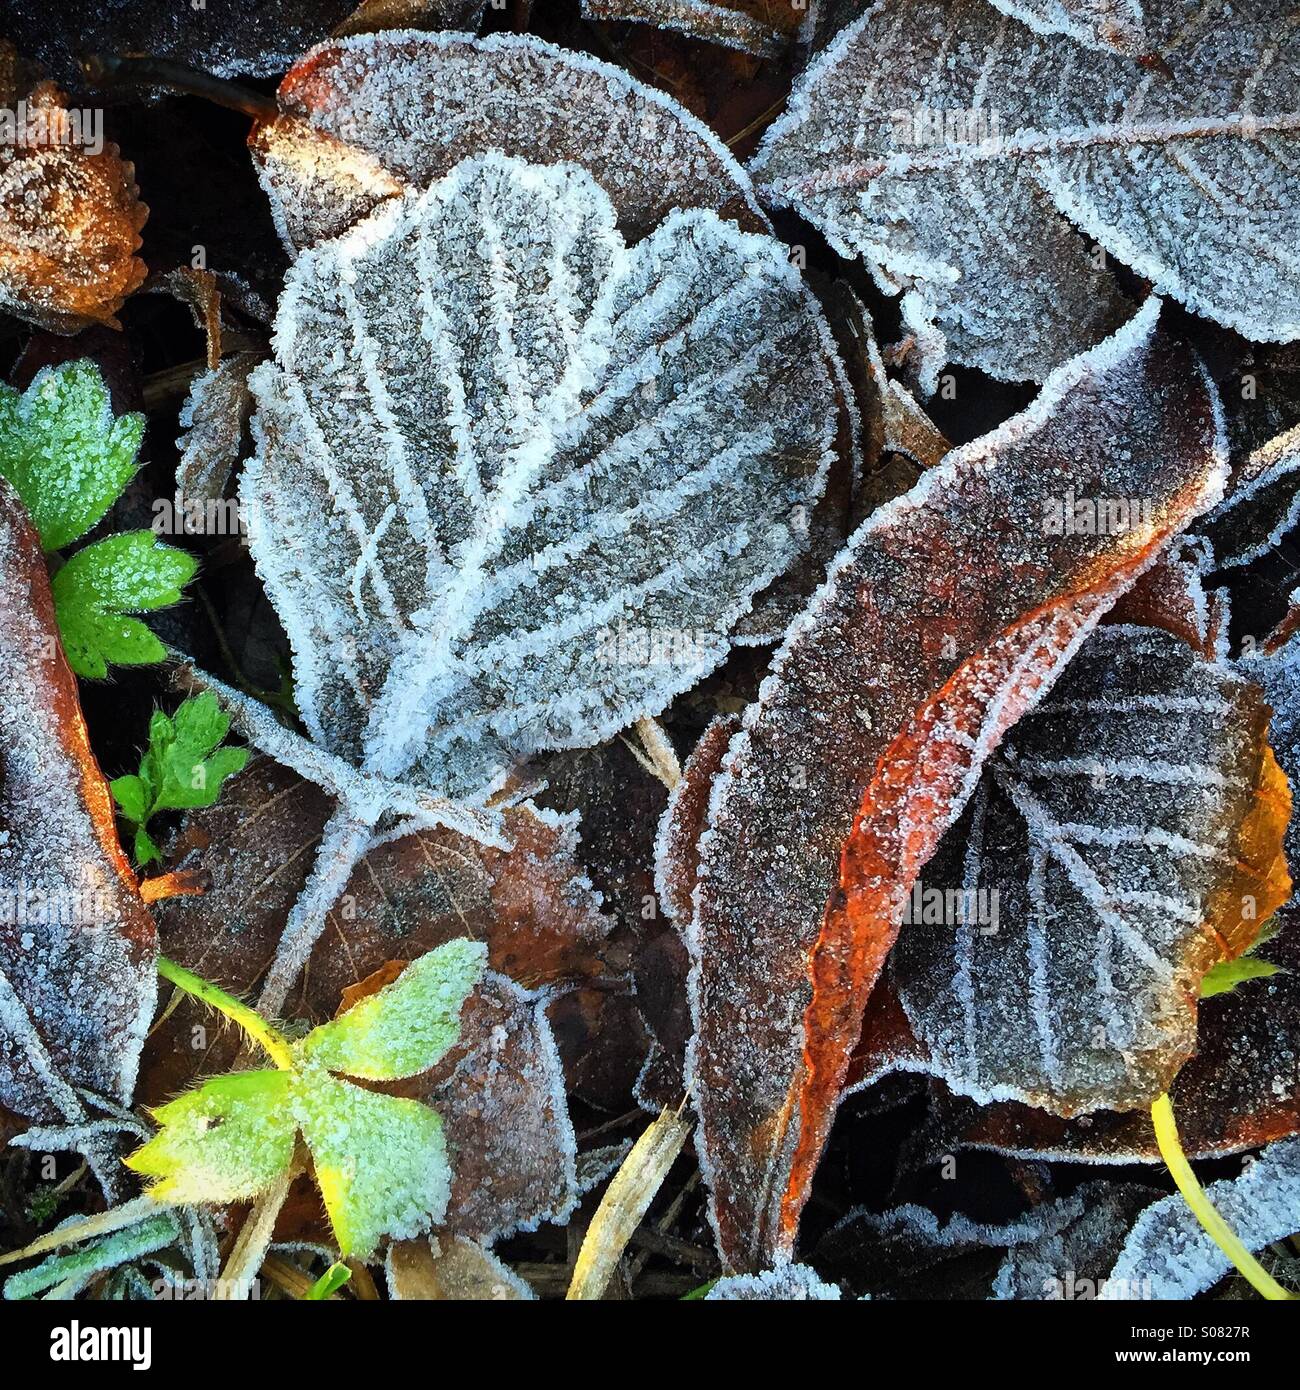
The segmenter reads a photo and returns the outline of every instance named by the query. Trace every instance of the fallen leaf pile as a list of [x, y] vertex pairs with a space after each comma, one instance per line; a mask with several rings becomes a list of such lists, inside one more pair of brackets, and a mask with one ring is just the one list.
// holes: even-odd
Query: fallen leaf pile
[[0, 806], [0, 1278], [5, 1299], [825, 1301], [1287, 1299], [1300, 1281], [1300, 916], [1293, 901], [1300, 761], [1300, 29], [1291, 0], [675, 0], [113, 3], [83, 17], [16, 0], [0, 21]]

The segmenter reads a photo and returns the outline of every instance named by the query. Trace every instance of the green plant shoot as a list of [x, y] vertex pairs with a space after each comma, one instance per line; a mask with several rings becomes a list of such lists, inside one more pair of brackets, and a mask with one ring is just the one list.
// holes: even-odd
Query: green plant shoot
[[242, 770], [248, 759], [248, 750], [222, 745], [231, 723], [213, 695], [207, 692], [185, 700], [171, 717], [158, 710], [150, 721], [149, 743], [137, 773], [115, 778], [109, 786], [122, 818], [132, 827], [134, 860], [140, 866], [161, 860], [161, 853], [148, 831], [149, 820], [159, 812], [209, 806], [217, 800], [224, 780]]
[[148, 1194], [165, 1202], [222, 1204], [255, 1198], [280, 1178], [292, 1162], [299, 1136], [311, 1153], [316, 1178], [343, 1257], [369, 1258], [382, 1237], [410, 1238], [442, 1219], [449, 1196], [451, 1172], [440, 1116], [424, 1103], [367, 1090], [345, 1078], [386, 1082], [416, 1075], [431, 1069], [459, 1039], [461, 1008], [485, 968], [486, 946], [458, 938], [415, 960], [389, 986], [292, 1043], [247, 1006], [163, 957], [158, 973], [236, 1021], [267, 1053], [275, 1067], [222, 1075], [152, 1112], [161, 1129], [155, 1137], [123, 1161], [149, 1181]]

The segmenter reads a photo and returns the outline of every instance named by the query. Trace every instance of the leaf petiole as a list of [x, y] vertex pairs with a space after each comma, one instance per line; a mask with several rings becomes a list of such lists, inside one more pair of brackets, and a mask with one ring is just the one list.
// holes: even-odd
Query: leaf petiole
[[1268, 1301], [1295, 1300], [1300, 1296], [1283, 1288], [1254, 1257], [1216, 1209], [1193, 1172], [1181, 1145], [1170, 1097], [1163, 1093], [1152, 1105], [1153, 1126], [1160, 1152], [1182, 1196], [1205, 1231], [1246, 1280]]
[[260, 1045], [279, 1069], [288, 1071], [292, 1065], [290, 1043], [253, 1009], [211, 983], [160, 955], [157, 961], [158, 973], [173, 984], [229, 1017]]

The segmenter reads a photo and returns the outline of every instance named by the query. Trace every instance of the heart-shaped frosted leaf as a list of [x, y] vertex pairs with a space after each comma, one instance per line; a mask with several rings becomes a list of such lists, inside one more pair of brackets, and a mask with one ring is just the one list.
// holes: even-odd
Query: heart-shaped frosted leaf
[[740, 231], [709, 212], [677, 213], [635, 248], [624, 247], [609, 199], [584, 170], [492, 157], [465, 162], [426, 192], [376, 213], [346, 238], [304, 254], [291, 271], [279, 311], [275, 361], [253, 372], [259, 453], [244, 476], [255, 560], [294, 645], [299, 709], [317, 742], [360, 767], [465, 797], [484, 794], [520, 754], [593, 743], [663, 706], [723, 658], [731, 625], [798, 551], [828, 463], [836, 417], [825, 325], [777, 242]]
[[338, 1018], [315, 1029], [299, 1045], [301, 1056], [330, 1070], [369, 1080], [394, 1080], [430, 1070], [459, 1038], [461, 1007], [482, 972], [487, 953], [486, 945], [462, 937], [422, 956], [403, 971], [399, 978], [376, 994], [366, 997]]
[[262, 1069], [221, 1076], [153, 1111], [160, 1133], [126, 1160], [130, 1168], [151, 1180], [149, 1191], [156, 1199], [186, 1203], [225, 1203], [250, 1199], [260, 1194], [288, 1167], [293, 1155], [297, 1124], [289, 1110], [290, 1073]]
[[1265, 737], [1268, 714], [1258, 690], [1220, 663], [1203, 660], [1175, 636], [1152, 629], [1111, 626], [1094, 634], [1046, 701], [1022, 720], [987, 767], [966, 817], [952, 830], [913, 893], [891, 963], [892, 980], [933, 1071], [955, 1088], [982, 1100], [1017, 1099], [1061, 1113], [1146, 1107], [1164, 1090], [1195, 1046], [1198, 986], [1211, 964], [1245, 950], [1290, 889], [1280, 848], [1290, 801]]
[[572, 161], [588, 169], [608, 194], [624, 229], [648, 232], [676, 208], [712, 208], [751, 231], [767, 228], [746, 174], [713, 132], [666, 93], [637, 81], [621, 68], [518, 34], [499, 33], [480, 40], [466, 34], [400, 31], [356, 36], [321, 45], [302, 58], [287, 74], [277, 96], [285, 116], [257, 127], [249, 143], [281, 236], [293, 251], [344, 231], [377, 203], [406, 188], [420, 189], [449, 172], [462, 159], [495, 151], [536, 163]]
[[343, 1256], [369, 1257], [381, 1237], [408, 1239], [443, 1218], [450, 1190], [450, 1168], [440, 1115], [418, 1101], [377, 1094], [312, 1068], [295, 1075], [292, 1085], [292, 1113], [311, 1152], [316, 1179]]
[[1125, 57], [1082, 48], [1069, 37], [1041, 38], [980, 0], [882, 0], [837, 36], [799, 80], [786, 114], [772, 127], [751, 168], [761, 193], [811, 220], [843, 255], [864, 257], [884, 288], [904, 291], [903, 311], [936, 370], [945, 353], [1001, 378], [1042, 378], [1050, 368], [1108, 332], [1123, 308], [1113, 278], [1070, 225], [1098, 240], [1105, 251], [1196, 311], [1257, 340], [1284, 341], [1300, 335], [1300, 166], [1295, 157], [1300, 34], [1289, 20], [1290, 0], [1271, 0], [1175, 26], [1182, 0], [1153, 0], [1145, 6], [1153, 33], [1175, 32], [1162, 51], [1172, 77], [1158, 76]]

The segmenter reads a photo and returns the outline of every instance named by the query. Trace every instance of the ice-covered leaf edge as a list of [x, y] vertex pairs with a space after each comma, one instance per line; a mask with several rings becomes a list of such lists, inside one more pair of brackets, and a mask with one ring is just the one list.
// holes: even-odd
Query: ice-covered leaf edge
[[[828, 579], [789, 630], [754, 703], [745, 710], [741, 729], [732, 738], [711, 794], [707, 828], [700, 841], [703, 850], [712, 836], [733, 763], [747, 745], [770, 692], [776, 693], [783, 663], [806, 632], [815, 626], [817, 612], [834, 590], [839, 574], [853, 564], [855, 540], [877, 527], [886, 526], [904, 508], [914, 508], [949, 479], [951, 469], [931, 469], [910, 492], [880, 508], [863, 525], [828, 571]], [[1133, 345], [1154, 340], [1162, 303], [1153, 296], [1126, 325], [1094, 348], [1055, 369], [1031, 405], [986, 436], [952, 452], [951, 459], [977, 458], [999, 442], [1043, 421], [1093, 369], [1119, 361]], [[1220, 499], [1227, 475], [1228, 454], [1223, 409], [1217, 390], [1199, 357], [1191, 358], [1209, 398], [1214, 438], [1208, 469], [1194, 496], [1186, 496], [1184, 525]], [[1074, 633], [1062, 650], [1059, 671], [1123, 589], [1159, 560], [1163, 548], [1153, 541], [1135, 565], [1118, 568], [1106, 593], [1081, 608], [1073, 620]], [[687, 1075], [694, 1078], [697, 1111], [707, 1102], [699, 1087], [696, 1057], [703, 1014], [700, 929], [701, 895], [707, 879], [702, 877], [695, 887], [695, 915], [684, 931], [694, 959], [687, 989], [696, 1030], [688, 1049]], [[825, 1133], [817, 1132], [807, 1142], [801, 1177], [793, 1179], [783, 1201], [785, 1225], [779, 1235], [770, 1229], [763, 1233], [768, 1249], [787, 1250], [794, 1240], [794, 1227]], [[709, 1217], [721, 1249], [730, 1249], [720, 1224], [715, 1168], [706, 1127], [702, 1122], [696, 1137], [702, 1167], [710, 1181]], [[768, 1188], [767, 1195], [775, 1204], [780, 1194]], [[752, 1263], [754, 1250], [739, 1257]], [[1037, 693], [1046, 694], [1050, 680]]]

